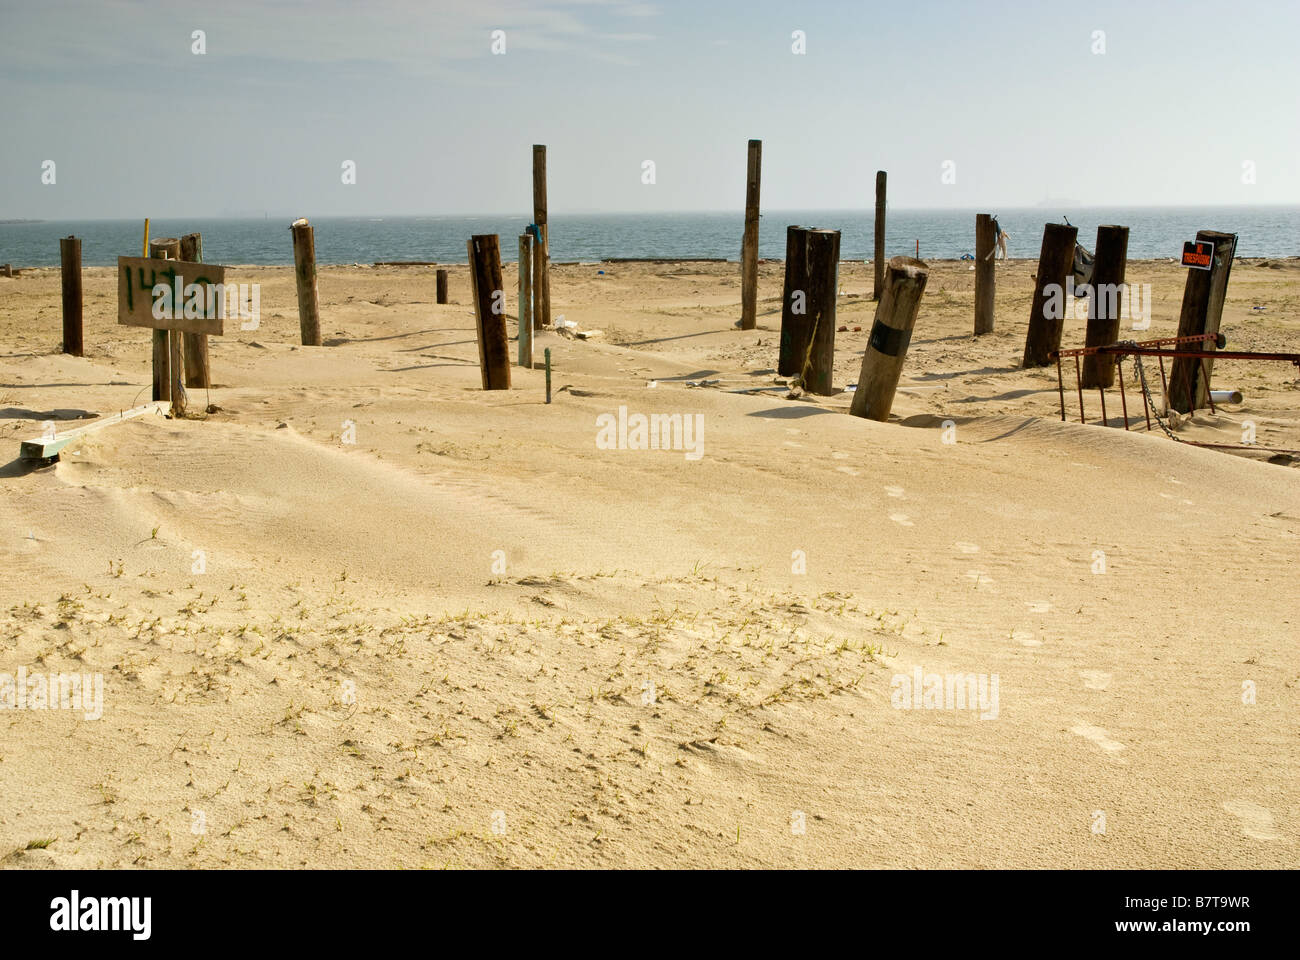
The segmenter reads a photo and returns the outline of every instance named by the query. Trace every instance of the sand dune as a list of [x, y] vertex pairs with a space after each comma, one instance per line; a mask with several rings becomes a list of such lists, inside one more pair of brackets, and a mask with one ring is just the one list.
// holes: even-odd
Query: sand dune
[[[262, 326], [211, 341], [214, 411], [198, 421], [146, 417], [91, 435], [48, 469], [9, 463], [0, 479], [0, 669], [103, 674], [103, 716], [0, 709], [0, 861], [6, 866], [1295, 866], [1300, 821], [1296, 574], [1300, 543], [1300, 476], [1287, 459], [1224, 454], [1141, 432], [1089, 424], [1059, 421], [1055, 371], [1019, 370], [1034, 264], [999, 266], [998, 333], [969, 337], [972, 276], [963, 263], [935, 265], [889, 425], [847, 417], [850, 394], [790, 399], [774, 374], [782, 267], [762, 265], [758, 330], [739, 332], [735, 264], [625, 264], [555, 268], [555, 312], [603, 334], [591, 342], [539, 334], [554, 356], [554, 403], [543, 403], [543, 372], [516, 368], [511, 392], [481, 392], [465, 268], [452, 269], [452, 305], [433, 306], [431, 270], [341, 267], [321, 271], [324, 348], [299, 348], [291, 269], [231, 268], [227, 281], [262, 283]], [[111, 270], [87, 270], [86, 358], [58, 355], [58, 271], [0, 280], [0, 441], [16, 449], [43, 421], [112, 413], [148, 398], [148, 332], [116, 326]], [[1182, 437], [1232, 439], [1253, 419], [1261, 445], [1300, 447], [1300, 386], [1293, 368], [1220, 364], [1215, 382], [1242, 387], [1246, 401], [1181, 427]], [[1240, 349], [1295, 349], [1300, 263], [1235, 265], [1223, 329]], [[701, 453], [599, 449], [597, 419], [618, 410], [702, 417]], [[896, 676], [996, 675], [997, 709], [899, 709]], [[866, 267], [844, 264], [835, 383], [855, 382], [873, 311]], [[1129, 282], [1152, 284], [1152, 336], [1173, 335], [1184, 272], [1166, 263], [1130, 263]]]

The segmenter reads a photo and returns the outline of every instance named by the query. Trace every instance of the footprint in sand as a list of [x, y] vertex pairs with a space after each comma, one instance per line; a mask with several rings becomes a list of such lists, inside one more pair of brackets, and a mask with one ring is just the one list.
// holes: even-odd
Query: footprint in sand
[[1112, 674], [1097, 670], [1079, 671], [1086, 688], [1094, 690], [1103, 690], [1107, 689], [1112, 678]]
[[968, 554], [976, 553], [980, 551], [980, 547], [973, 543], [959, 541], [954, 544], [956, 548], [963, 553]]
[[860, 472], [852, 467], [844, 466], [838, 466], [836, 470], [851, 476], [859, 476]]
[[884, 489], [888, 496], [895, 498], [904, 498], [904, 488], [897, 486], [886, 486]]
[[899, 513], [890, 514], [890, 519], [901, 526], [910, 527], [914, 525], [912, 521], [905, 514]]
[[1274, 820], [1270, 811], [1257, 803], [1242, 799], [1235, 799], [1222, 803], [1223, 808], [1239, 819], [1242, 831], [1246, 836], [1261, 840], [1276, 840], [1281, 838], [1274, 825]]
[[1020, 629], [1013, 629], [1010, 638], [1026, 647], [1035, 647], [1042, 646], [1042, 641], [1036, 638], [1032, 631]]
[[1070, 731], [1089, 740], [1102, 749], [1109, 752], [1115, 752], [1125, 749], [1123, 744], [1110, 738], [1108, 732], [1102, 728], [1081, 722], [1070, 728]]
[[1048, 602], [1026, 602], [1026, 605], [1031, 612], [1036, 613], [1048, 613], [1051, 609], [1051, 604]]

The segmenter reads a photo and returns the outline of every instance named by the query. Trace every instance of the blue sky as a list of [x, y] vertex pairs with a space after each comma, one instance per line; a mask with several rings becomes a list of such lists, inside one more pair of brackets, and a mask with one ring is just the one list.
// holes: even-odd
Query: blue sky
[[[0, 218], [192, 217], [270, 213], [279, 216], [518, 213], [531, 208], [531, 143], [547, 143], [551, 212], [721, 210], [743, 206], [746, 140], [764, 140], [763, 205], [767, 210], [870, 207], [876, 169], [887, 169], [892, 207], [1028, 206], [1051, 196], [1095, 205], [1300, 204], [1299, 3], [1288, 0], [1221, 2], [866, 2], [734, 0], [445, 0], [441, 2], [134, 2], [112, 1], [0, 3], [0, 84], [6, 100], [0, 151]], [[505, 31], [506, 53], [492, 54], [492, 30]], [[356, 184], [340, 182], [345, 159], [356, 162]], [[193, 30], [205, 31], [206, 54], [192, 54]], [[55, 160], [55, 184], [41, 184], [45, 160]], [[791, 52], [795, 29], [806, 35], [806, 54]], [[655, 161], [655, 184], [641, 183], [645, 160]], [[1095, 31], [1104, 31], [1105, 53], [1093, 53]], [[941, 180], [948, 160], [956, 183]], [[1241, 182], [1249, 161], [1256, 182]]]

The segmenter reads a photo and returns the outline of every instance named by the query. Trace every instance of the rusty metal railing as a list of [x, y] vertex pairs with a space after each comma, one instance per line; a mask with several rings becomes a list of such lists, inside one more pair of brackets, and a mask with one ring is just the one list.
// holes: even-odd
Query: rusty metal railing
[[[1116, 358], [1115, 369], [1117, 374], [1125, 431], [1130, 429], [1122, 360], [1126, 356], [1133, 356], [1142, 394], [1147, 431], [1152, 430], [1152, 413], [1155, 406], [1141, 362], [1141, 357], [1158, 357], [1164, 396], [1168, 396], [1169, 386], [1164, 362], [1166, 357], [1197, 361], [1211, 413], [1217, 414], [1205, 360], [1258, 360], [1291, 362], [1300, 370], [1300, 353], [1279, 353], [1223, 350], [1226, 340], [1222, 333], [1209, 333], [1138, 342], [1126, 341], [1105, 345], [1054, 351], [1050, 356], [1056, 362], [1061, 421], [1067, 421], [1062, 359], [1073, 357], [1081, 423], [1087, 423], [1083, 397], [1081, 357], [1113, 354]], [[1155, 412], [1156, 421], [1164, 432], [1172, 438], [1192, 445], [1224, 449], [1245, 449], [1284, 453], [1300, 453], [1295, 450], [1265, 447], [1253, 444], [1226, 444], [1187, 440], [1174, 434], [1161, 418], [1158, 408]], [[1098, 385], [1102, 425], [1108, 425], [1105, 388]], [[1188, 410], [1195, 410], [1195, 378], [1188, 377]], [[1187, 349], [1198, 344], [1204, 349]], [[1217, 349], [1208, 349], [1211, 343]]]

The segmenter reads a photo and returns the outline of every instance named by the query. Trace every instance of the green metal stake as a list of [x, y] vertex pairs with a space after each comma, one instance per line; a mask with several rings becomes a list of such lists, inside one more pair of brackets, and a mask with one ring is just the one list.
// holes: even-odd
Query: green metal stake
[[551, 404], [551, 351], [549, 347], [544, 350], [545, 366], [546, 398], [546, 404]]

